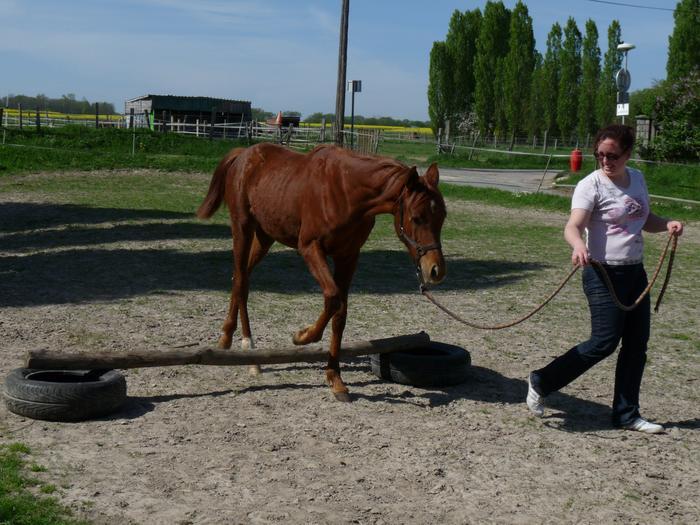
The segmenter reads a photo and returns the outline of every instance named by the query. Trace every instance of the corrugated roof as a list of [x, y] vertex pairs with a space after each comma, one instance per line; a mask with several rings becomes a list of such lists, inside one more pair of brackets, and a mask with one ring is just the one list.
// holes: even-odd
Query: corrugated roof
[[180, 111], [211, 112], [214, 109], [219, 112], [242, 113], [250, 109], [251, 101], [246, 101], [214, 98], [208, 97], [163, 95], [157, 95], [150, 94], [128, 100], [127, 103], [132, 103], [141, 100], [150, 99], [152, 103], [152, 107], [153, 111], [163, 110]]

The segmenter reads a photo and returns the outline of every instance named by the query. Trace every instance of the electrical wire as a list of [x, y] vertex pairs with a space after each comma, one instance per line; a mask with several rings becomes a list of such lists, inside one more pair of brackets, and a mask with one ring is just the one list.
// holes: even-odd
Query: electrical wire
[[614, 5], [635, 8], [648, 9], [653, 10], [668, 11], [672, 12], [676, 9], [659, 7], [625, 3], [605, 0], [587, 0], [591, 2]]

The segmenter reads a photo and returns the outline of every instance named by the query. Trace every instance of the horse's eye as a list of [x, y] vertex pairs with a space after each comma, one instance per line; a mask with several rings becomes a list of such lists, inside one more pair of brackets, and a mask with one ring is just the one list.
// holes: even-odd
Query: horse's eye
[[419, 216], [412, 216], [410, 219], [410, 221], [416, 225], [421, 225], [425, 223], [425, 221]]

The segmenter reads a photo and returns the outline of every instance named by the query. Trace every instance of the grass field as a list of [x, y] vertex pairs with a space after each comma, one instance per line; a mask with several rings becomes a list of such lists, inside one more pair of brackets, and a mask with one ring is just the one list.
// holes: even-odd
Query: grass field
[[[38, 133], [33, 130], [4, 130], [3, 143], [0, 147], [0, 178], [9, 174], [34, 171], [89, 170], [149, 168], [162, 170], [211, 173], [222, 156], [233, 147], [244, 146], [244, 142], [229, 140], [213, 140], [169, 133], [155, 133], [148, 130], [139, 130], [135, 133], [120, 129], [95, 129], [76, 126], [69, 126], [64, 128], [48, 129]], [[444, 167], [473, 168], [545, 169], [562, 171], [564, 182], [574, 183], [595, 167], [591, 158], [584, 158], [582, 169], [577, 173], [569, 173], [568, 158], [553, 158], [548, 162], [547, 157], [514, 155], [504, 153], [477, 151], [469, 158], [468, 150], [458, 149], [455, 155], [437, 155], [434, 144], [422, 142], [383, 141], [380, 153], [410, 164], [425, 165], [435, 162]], [[644, 171], [650, 193], [670, 197], [700, 201], [700, 166], [652, 165], [630, 162]], [[544, 207], [548, 209], [566, 210], [568, 205], [567, 199], [537, 195], [515, 195], [495, 190], [471, 188], [457, 188], [446, 190], [467, 199], [494, 202], [509, 206]], [[685, 220], [700, 220], [700, 206], [663, 200], [654, 205], [659, 214]]]

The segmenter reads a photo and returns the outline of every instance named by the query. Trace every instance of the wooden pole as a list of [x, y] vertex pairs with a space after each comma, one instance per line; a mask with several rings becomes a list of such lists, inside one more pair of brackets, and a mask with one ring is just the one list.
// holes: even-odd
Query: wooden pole
[[[306, 347], [295, 346], [276, 350], [256, 350], [250, 351], [214, 349], [209, 347], [197, 348], [170, 349], [163, 351], [149, 351], [139, 350], [127, 353], [102, 352], [90, 353], [65, 353], [44, 349], [29, 351], [25, 363], [25, 368], [66, 370], [71, 369], [121, 369], [149, 367], [186, 365], [190, 364], [224, 366], [275, 364], [298, 362], [312, 362], [327, 361], [328, 353], [322, 346]], [[430, 338], [426, 332], [367, 341], [348, 343], [341, 347], [341, 358], [408, 350], [420, 348], [429, 344]]]
[[349, 0], [342, 0], [340, 30], [339, 54], [336, 96], [335, 117], [335, 144], [339, 146], [343, 146], [343, 136], [344, 120], [347, 56], [349, 5]]

